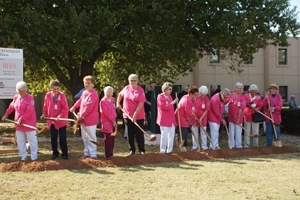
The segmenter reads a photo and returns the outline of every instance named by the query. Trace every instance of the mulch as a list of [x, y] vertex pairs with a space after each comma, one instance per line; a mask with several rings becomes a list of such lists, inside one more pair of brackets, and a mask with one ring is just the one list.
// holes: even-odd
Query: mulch
[[175, 152], [166, 154], [152, 153], [147, 153], [143, 155], [133, 155], [126, 157], [114, 157], [107, 159], [104, 158], [95, 160], [91, 159], [63, 160], [58, 159], [56, 160], [48, 160], [26, 161], [4, 162], [0, 163], [0, 172], [17, 172], [15, 171], [30, 172], [44, 171], [55, 170], [72, 170], [89, 169], [109, 167], [116, 167], [133, 166], [149, 164], [167, 163], [176, 162], [180, 162], [198, 160], [217, 159], [222, 158], [224, 159], [242, 157], [254, 157], [263, 155], [292, 153], [299, 152], [294, 147], [285, 146], [281, 148], [273, 147], [257, 147], [238, 149], [229, 149], [209, 150], [198, 152]]

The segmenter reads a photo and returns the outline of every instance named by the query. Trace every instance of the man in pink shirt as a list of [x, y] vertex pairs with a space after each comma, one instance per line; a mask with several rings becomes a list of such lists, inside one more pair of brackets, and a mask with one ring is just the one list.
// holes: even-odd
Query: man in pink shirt
[[117, 126], [116, 119], [117, 117], [115, 105], [115, 101], [113, 97], [113, 88], [110, 86], [106, 86], [104, 89], [104, 96], [100, 101], [99, 105], [101, 117], [102, 131], [104, 135], [105, 147], [105, 158], [109, 158], [113, 156], [114, 142], [114, 138], [116, 137], [111, 136], [114, 130]]
[[19, 94], [15, 96], [13, 100], [10, 104], [5, 114], [2, 118], [2, 120], [6, 120], [9, 114], [15, 111], [15, 118], [14, 120], [18, 123], [15, 125], [16, 131], [17, 143], [21, 158], [22, 161], [25, 161], [27, 159], [26, 144], [26, 139], [28, 140], [31, 149], [30, 154], [31, 152], [31, 160], [36, 160], [38, 155], [37, 156], [38, 148], [38, 141], [36, 135], [36, 130], [22, 126], [22, 124], [26, 124], [31, 126], [36, 127], [36, 114], [34, 104], [34, 97], [27, 93], [27, 83], [21, 81], [16, 84], [16, 90]]
[[174, 114], [174, 104], [177, 103], [178, 99], [173, 100], [171, 95], [172, 89], [172, 84], [168, 82], [165, 82], [162, 86], [162, 90], [163, 92], [157, 96], [157, 123], [160, 127], [161, 136], [160, 147], [160, 153], [165, 153], [165, 152], [169, 153], [172, 152], [173, 148], [174, 139], [175, 133], [176, 120]]
[[50, 129], [51, 136], [52, 156], [52, 160], [56, 159], [59, 155], [59, 153], [57, 149], [58, 146], [57, 141], [57, 137], [59, 137], [59, 142], [62, 153], [62, 158], [66, 160], [68, 159], [68, 150], [66, 132], [66, 128], [68, 124], [68, 121], [62, 121], [58, 119], [63, 118], [68, 118], [69, 107], [68, 104], [66, 96], [63, 92], [60, 92], [60, 88], [61, 84], [58, 80], [55, 80], [51, 81], [50, 86], [51, 92], [46, 93], [44, 100], [43, 111], [41, 118], [42, 120], [45, 116], [46, 117], [56, 118], [58, 120], [47, 120], [47, 124]]
[[198, 94], [198, 88], [195, 86], [190, 86], [188, 89], [188, 94], [183, 96], [180, 100], [178, 106], [178, 107], [175, 112], [177, 123], [179, 126], [178, 117], [178, 110], [179, 112], [179, 117], [182, 135], [182, 142], [179, 146], [183, 146], [188, 137], [188, 129], [193, 122], [191, 121], [193, 116], [192, 113], [193, 112], [195, 111], [194, 102]]
[[243, 84], [239, 82], [237, 82], [235, 86], [235, 92], [232, 92], [229, 97], [228, 102], [229, 100], [228, 108], [228, 112], [229, 130], [230, 140], [232, 141], [228, 141], [228, 145], [232, 147], [240, 148], [244, 147], [242, 145], [242, 133], [243, 115], [244, 110], [246, 107], [246, 102], [244, 97], [242, 93], [243, 91]]
[[[99, 97], [97, 92], [93, 89], [94, 83], [94, 78], [91, 76], [85, 76], [83, 80], [85, 89], [86, 89], [70, 110], [70, 112], [74, 112], [76, 108], [80, 107], [78, 115], [78, 117], [82, 117], [85, 121], [83, 123], [95, 139], [96, 138], [96, 131], [97, 125], [99, 122], [99, 116], [98, 109]], [[97, 157], [97, 146], [90, 141], [91, 139], [87, 132], [86, 133], [85, 129], [81, 128], [82, 133], [81, 135], [83, 140], [84, 146], [84, 153], [82, 157], [80, 158], [86, 158], [91, 157], [89, 158], [96, 159]]]
[[207, 96], [208, 92], [208, 88], [206, 86], [202, 86], [200, 87], [199, 88], [199, 95], [196, 99], [194, 103], [195, 108], [195, 112], [194, 112], [197, 118], [202, 123], [200, 124], [196, 119], [194, 123], [193, 121], [192, 127], [195, 134], [196, 138], [193, 137], [193, 145], [192, 150], [194, 151], [198, 149], [198, 145], [196, 141], [197, 140], [198, 141], [199, 126], [203, 128], [200, 128], [201, 142], [202, 149], [204, 150], [208, 149], [207, 142], [207, 137], [204, 131], [205, 129], [206, 131], [207, 119], [207, 114], [210, 109], [210, 104], [209, 99]]
[[208, 121], [210, 128], [210, 132], [211, 136], [212, 144], [210, 144], [210, 147], [212, 147], [216, 149], [220, 149], [219, 144], [218, 137], [219, 139], [219, 128], [221, 123], [225, 124], [226, 126], [226, 122], [223, 118], [224, 108], [224, 103], [226, 103], [226, 99], [228, 98], [230, 94], [230, 90], [226, 88], [223, 88], [220, 93], [215, 94], [210, 100], [210, 109], [208, 112]]
[[[144, 90], [138, 85], [138, 76], [135, 74], [131, 74], [128, 78], [129, 84], [122, 89], [118, 96], [117, 103], [118, 107], [121, 108], [120, 102], [123, 98], [123, 110], [127, 113], [123, 113], [123, 117], [125, 122], [125, 126], [127, 126], [128, 134], [128, 141], [130, 148], [129, 155], [135, 155], [136, 149], [134, 143], [134, 136], [138, 144], [138, 148], [141, 155], [145, 153], [144, 142], [144, 133], [133, 123], [135, 122], [141, 127], [143, 127], [145, 115], [144, 110], [144, 104], [146, 101]], [[132, 122], [128, 117], [128, 115], [134, 120]]]

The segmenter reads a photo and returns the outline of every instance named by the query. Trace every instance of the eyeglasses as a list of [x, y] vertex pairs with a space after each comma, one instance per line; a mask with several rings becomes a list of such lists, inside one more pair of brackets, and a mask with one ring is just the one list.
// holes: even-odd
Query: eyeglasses
[[130, 80], [130, 82], [137, 82], [137, 80]]

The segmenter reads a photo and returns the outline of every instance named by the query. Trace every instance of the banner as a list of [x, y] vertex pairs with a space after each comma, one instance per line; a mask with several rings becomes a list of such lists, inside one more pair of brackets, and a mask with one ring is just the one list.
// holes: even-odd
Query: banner
[[23, 80], [23, 49], [1, 48], [0, 49], [0, 99], [11, 99], [17, 94], [16, 89], [16, 83]]

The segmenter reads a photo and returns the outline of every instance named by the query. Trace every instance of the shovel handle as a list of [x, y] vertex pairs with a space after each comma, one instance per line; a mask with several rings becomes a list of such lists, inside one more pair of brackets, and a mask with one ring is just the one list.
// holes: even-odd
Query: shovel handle
[[52, 117], [45, 117], [43, 118], [47, 120], [61, 121], [68, 121], [75, 122], [75, 120], [74, 119], [62, 118], [58, 118], [59, 119], [57, 120], [57, 118]]
[[[271, 110], [269, 110], [271, 118], [271, 120], [273, 123], [272, 124], [275, 137], [276, 143], [278, 141], [277, 136], [276, 129], [274, 124], [273, 115]], [[267, 100], [269, 109], [270, 109], [270, 102], [268, 94], [266, 98], [268, 99]]]
[[254, 137], [250, 135], [246, 129], [242, 126], [232, 117], [228, 114], [228, 117], [232, 120], [245, 131], [245, 134], [249, 137]]
[[[183, 140], [182, 137], [182, 132], [181, 127], [180, 116], [178, 104], [178, 100], [176, 103], [177, 107], [177, 114], [178, 122], [178, 126], [180, 137], [180, 143], [179, 147], [183, 146], [182, 145]], [[177, 99], [178, 99], [178, 96], [177, 91], [175, 94]]]
[[[82, 129], [86, 129], [85, 130], [93, 141], [97, 142], [97, 141], [91, 133], [84, 124], [82, 124], [80, 125], [84, 128]], [[73, 113], [76, 118], [78, 118], [78, 116], [74, 111]]]
[[6, 119], [6, 121], [19, 125], [29, 128], [34, 129], [32, 130], [40, 131], [35, 127], [30, 125], [24, 124], [23, 123], [19, 124], [16, 122], [12, 120]]

